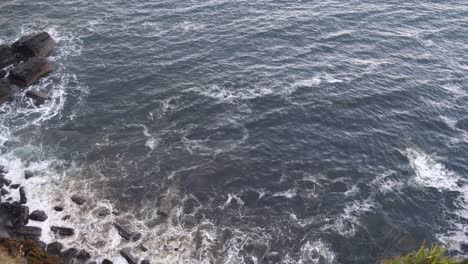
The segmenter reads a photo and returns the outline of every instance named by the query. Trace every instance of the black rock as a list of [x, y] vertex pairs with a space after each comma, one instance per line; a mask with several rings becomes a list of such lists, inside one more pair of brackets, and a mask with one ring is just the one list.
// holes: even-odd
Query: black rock
[[35, 221], [39, 221], [41, 222], [45, 221], [48, 217], [45, 213], [44, 211], [40, 210], [34, 210], [29, 216], [30, 219]]
[[41, 228], [32, 226], [23, 226], [25, 227], [20, 227], [14, 230], [13, 232], [16, 236], [27, 239], [31, 239], [36, 240], [42, 235], [42, 231]]
[[138, 258], [134, 257], [131, 252], [131, 249], [127, 247], [127, 248], [122, 249], [120, 250], [120, 254], [126, 259], [129, 264], [138, 264]]
[[53, 233], [62, 236], [73, 236], [74, 234], [74, 229], [72, 228], [65, 227], [51, 226], [50, 228]]
[[36, 243], [41, 249], [45, 251], [47, 246], [47, 244], [45, 242], [41, 241], [37, 241]]
[[75, 259], [77, 256], [79, 252], [78, 249], [74, 248], [70, 248], [62, 252], [61, 255], [64, 262], [64, 264], [73, 264], [75, 263]]
[[8, 171], [4, 165], [0, 165], [0, 173], [3, 174], [8, 173]]
[[79, 260], [84, 261], [86, 261], [90, 259], [91, 257], [90, 253], [89, 253], [85, 250], [80, 250], [78, 253], [76, 258]]
[[35, 57], [25, 62], [21, 63], [12, 70], [9, 78], [12, 83], [22, 86], [28, 86], [35, 82], [41, 77], [51, 72], [52, 70], [52, 65], [47, 59], [39, 57]]
[[34, 176], [33, 172], [29, 170], [25, 170], [24, 173], [25, 179], [28, 179]]
[[7, 79], [0, 79], [0, 104], [1, 104], [7, 101], [11, 98], [13, 94], [13, 90], [12, 90], [10, 81]]
[[19, 61], [13, 49], [7, 45], [0, 45], [0, 69], [2, 69]]
[[53, 209], [58, 212], [64, 211], [63, 210], [63, 206], [54, 206]]
[[0, 195], [2, 195], [2, 196], [10, 194], [10, 192], [2, 188], [0, 191]]
[[141, 264], [150, 264], [150, 261], [146, 259], [142, 261], [141, 260]]
[[13, 182], [11, 180], [4, 178], [3, 179], [2, 177], [1, 182], [5, 184], [3, 185], [9, 186], [11, 186], [9, 185]]
[[17, 189], [22, 185], [18, 184], [11, 184], [10, 187], [10, 189]]
[[2, 78], [6, 77], [7, 73], [7, 71], [5, 70], [0, 70], [0, 78]]
[[102, 262], [102, 264], [113, 264], [113, 262], [107, 259], [104, 259]]
[[25, 36], [24, 36], [14, 43], [13, 42], [12, 48], [15, 52], [21, 54], [21, 56], [27, 59], [38, 56], [41, 57], [45, 57], [49, 55], [49, 54], [55, 46], [55, 42], [50, 36], [47, 32], [43, 32], [39, 33], [35, 33]]
[[0, 215], [4, 216], [5, 218], [9, 220], [14, 227], [22, 227], [26, 225], [27, 225], [29, 218], [29, 208], [26, 206], [21, 205], [19, 202], [15, 202], [11, 203], [6, 202], [0, 204]]
[[52, 254], [50, 255], [55, 255], [59, 256], [63, 248], [63, 245], [59, 242], [53, 242], [47, 245], [47, 253]]
[[75, 204], [80, 205], [84, 204], [85, 203], [85, 199], [80, 196], [76, 194], [75, 194], [71, 196], [71, 199]]
[[21, 204], [25, 204], [27, 203], [27, 199], [25, 190], [24, 186], [22, 187], [20, 187], [19, 190], [20, 196], [20, 200]]

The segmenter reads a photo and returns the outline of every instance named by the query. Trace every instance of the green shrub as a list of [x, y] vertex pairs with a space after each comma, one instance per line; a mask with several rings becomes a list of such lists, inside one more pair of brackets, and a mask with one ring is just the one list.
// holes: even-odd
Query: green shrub
[[386, 259], [382, 261], [382, 264], [468, 264], [468, 260], [458, 260], [447, 256], [447, 251], [446, 249], [436, 245], [430, 247], [422, 246], [418, 251], [411, 252], [406, 255], [401, 256], [390, 259]]

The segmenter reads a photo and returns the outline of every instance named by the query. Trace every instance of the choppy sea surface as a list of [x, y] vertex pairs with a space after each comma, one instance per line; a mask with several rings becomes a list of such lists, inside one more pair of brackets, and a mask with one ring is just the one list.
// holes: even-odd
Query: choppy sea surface
[[[46, 30], [58, 41], [51, 58], [56, 67], [53, 73], [29, 89], [47, 91], [53, 99], [37, 108], [20, 93], [15, 94], [13, 102], [0, 106], [0, 163], [10, 168], [9, 177], [26, 185], [30, 210], [45, 209], [50, 219], [38, 225], [44, 228], [43, 241], [56, 240], [47, 230], [53, 224], [76, 228], [77, 235], [62, 241], [69, 247], [85, 248], [100, 260], [106, 258], [125, 264], [118, 252], [120, 248], [140, 244], [123, 241], [112, 226], [113, 221], [123, 221], [143, 234], [142, 242], [150, 251], [135, 254], [156, 263], [373, 263], [382, 258], [414, 249], [424, 242], [444, 244], [456, 256], [468, 256], [468, 2], [463, 0], [427, 1], [393, 1], [179, 0], [109, 0], [97, 1], [75, 0], [2, 0], [0, 4], [0, 43], [9, 44], [26, 33]], [[161, 219], [157, 212], [164, 195], [174, 196], [169, 219]], [[87, 198], [86, 206], [78, 207], [68, 199], [75, 192]], [[97, 213], [101, 206], [121, 213], [101, 219]], [[25, 182], [22, 174], [26, 168], [38, 175]], [[51, 207], [58, 204], [65, 205], [65, 212], [54, 212]], [[65, 214], [73, 215], [68, 221], [62, 219]]]

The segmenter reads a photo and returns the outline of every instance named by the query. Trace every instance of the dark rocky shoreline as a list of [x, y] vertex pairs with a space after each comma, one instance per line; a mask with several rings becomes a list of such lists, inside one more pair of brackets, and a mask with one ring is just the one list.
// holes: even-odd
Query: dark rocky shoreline
[[[49, 230], [43, 230], [39, 227], [28, 225], [32, 222], [44, 222], [49, 218], [44, 210], [36, 210], [31, 212], [27, 205], [28, 199], [28, 193], [24, 187], [8, 178], [8, 169], [0, 164], [0, 227], [5, 230], [10, 239], [16, 239], [18, 245], [24, 243], [35, 244], [50, 256], [60, 260], [53, 263], [77, 264], [97, 264], [96, 260], [101, 256], [93, 256], [84, 249], [72, 248], [65, 248], [59, 240], [75, 236], [75, 229], [65, 226], [51, 226]], [[13, 85], [23, 88], [30, 86], [51, 72], [53, 67], [47, 58], [55, 46], [55, 42], [46, 31], [28, 35], [21, 38], [10, 46], [6, 45], [0, 45], [0, 104], [8, 102], [12, 97], [16, 89], [13, 89]], [[113, 226], [121, 237], [126, 241], [136, 242], [142, 240], [142, 234], [134, 231], [122, 224], [115, 222]], [[125, 247], [119, 250], [121, 256], [131, 264], [150, 264], [149, 260], [139, 260], [131, 247]], [[33, 101], [34, 105], [38, 106], [51, 99], [47, 94], [39, 91], [27, 90], [25, 96]], [[86, 199], [74, 193], [69, 199], [78, 206], [86, 205]], [[51, 232], [57, 240], [48, 244], [40, 240], [43, 232]], [[105, 217], [114, 212], [104, 208], [97, 213], [101, 217]], [[35, 176], [33, 172], [26, 170], [24, 174], [25, 181]], [[14, 192], [18, 192], [20, 198], [17, 202], [8, 196]], [[63, 205], [50, 205], [56, 211], [66, 211]], [[143, 244], [139, 243], [138, 250], [143, 252], [148, 250]], [[112, 264], [111, 260], [103, 259], [102, 264]], [[168, 214], [168, 209], [160, 211], [163, 216]], [[71, 218], [70, 214], [63, 217]]]

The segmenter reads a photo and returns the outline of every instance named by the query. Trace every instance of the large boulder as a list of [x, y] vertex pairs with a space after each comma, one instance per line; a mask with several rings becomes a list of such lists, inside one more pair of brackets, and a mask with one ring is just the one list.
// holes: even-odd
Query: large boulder
[[18, 60], [18, 59], [14, 52], [12, 48], [7, 45], [0, 45], [0, 69], [2, 69], [19, 61]]
[[0, 79], [0, 104], [4, 103], [5, 102], [10, 99], [13, 93], [10, 81], [7, 79]]
[[34, 210], [29, 216], [29, 218], [30, 220], [42, 222], [46, 220], [48, 217], [44, 211], [42, 210]]
[[12, 83], [22, 86], [29, 86], [43, 76], [46, 75], [52, 71], [52, 65], [47, 59], [39, 57], [34, 57], [25, 62], [21, 63], [12, 70], [9, 76]]
[[61, 252], [63, 248], [63, 245], [59, 242], [53, 242], [49, 244], [48, 243], [46, 252], [52, 255], [60, 255]]
[[55, 42], [50, 36], [47, 32], [42, 32], [40, 33], [35, 33], [22, 37], [12, 45], [12, 49], [22, 57], [22, 59], [27, 59], [38, 56], [41, 57], [47, 57], [54, 47], [55, 46]]

